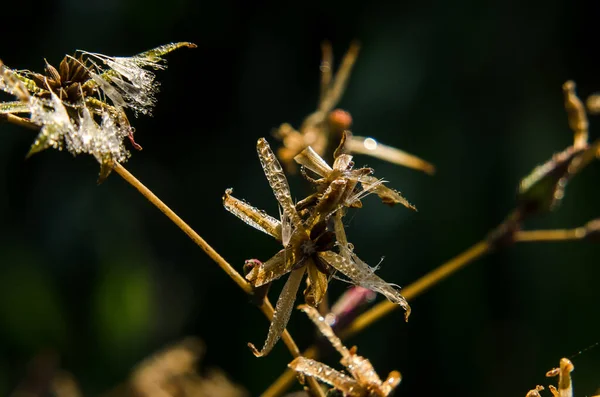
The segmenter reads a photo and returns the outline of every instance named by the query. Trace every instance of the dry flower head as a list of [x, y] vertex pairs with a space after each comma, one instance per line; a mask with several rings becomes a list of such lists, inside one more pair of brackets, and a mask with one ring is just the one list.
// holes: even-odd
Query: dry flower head
[[382, 182], [368, 175], [373, 171], [363, 169], [353, 172], [351, 168], [351, 156], [345, 155], [332, 168], [310, 148], [306, 148], [310, 154], [296, 160], [320, 174], [323, 179], [313, 181], [318, 187], [318, 192], [295, 205], [283, 169], [265, 139], [261, 138], [257, 143], [257, 150], [262, 167], [280, 207], [280, 219], [275, 218], [231, 195], [232, 190], [228, 188], [223, 197], [224, 208], [251, 226], [273, 237], [282, 243], [283, 249], [265, 262], [255, 262], [245, 277], [254, 288], [262, 287], [286, 274], [290, 273], [277, 302], [273, 319], [263, 348], [259, 351], [250, 343], [251, 348], [256, 357], [268, 354], [280, 337], [290, 317], [297, 293], [304, 275], [308, 274], [307, 287], [304, 292], [305, 300], [310, 306], [317, 306], [324, 299], [329, 280], [338, 272], [348, 278], [347, 282], [365, 287], [382, 294], [391, 301], [404, 307], [408, 318], [410, 308], [395, 286], [387, 283], [375, 274], [375, 270], [362, 261], [353, 251], [353, 246], [347, 242], [342, 221], [344, 207], [358, 203], [361, 197], [372, 192], [379, 194], [388, 205], [397, 202], [403, 203], [398, 192], [382, 189]]
[[49, 148], [61, 150], [65, 148], [74, 155], [84, 153], [93, 155], [101, 165], [100, 180], [106, 179], [114, 162], [123, 163], [131, 156], [124, 144], [124, 139], [128, 137], [135, 149], [142, 149], [133, 139], [133, 130], [124, 110], [129, 109], [137, 114], [150, 114], [156, 102], [155, 95], [159, 88], [152, 70], [165, 69], [164, 55], [183, 47], [195, 47], [193, 43], [182, 42], [164, 45], [131, 57], [111, 57], [79, 50], [76, 57], [67, 55], [61, 62], [58, 69], [46, 62], [44, 74], [21, 70], [13, 70], [0, 63], [0, 89], [16, 97], [16, 101], [0, 103], [0, 116], [30, 114], [24, 120], [40, 127], [40, 131], [29, 152], [28, 156]]

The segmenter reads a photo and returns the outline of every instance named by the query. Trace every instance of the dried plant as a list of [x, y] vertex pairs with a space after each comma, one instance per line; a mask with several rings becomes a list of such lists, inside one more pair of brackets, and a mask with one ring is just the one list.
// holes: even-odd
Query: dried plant
[[366, 397], [370, 396], [387, 397], [398, 386], [401, 380], [400, 372], [392, 371], [384, 382], [380, 379], [369, 360], [357, 355], [357, 346], [347, 349], [335, 334], [325, 318], [321, 316], [317, 310], [310, 306], [304, 305], [299, 307], [315, 324], [319, 330], [330, 342], [342, 357], [341, 364], [345, 366], [351, 377], [324, 364], [305, 357], [297, 357], [288, 365], [291, 369], [303, 375], [314, 377], [334, 387], [346, 396], [353, 397]]
[[196, 368], [204, 350], [204, 344], [195, 338], [188, 338], [164, 349], [145, 360], [135, 368], [127, 387], [131, 395], [136, 396], [161, 397], [207, 397], [212, 396], [235, 397], [244, 397], [248, 395], [244, 389], [234, 384], [220, 370], [212, 370], [203, 376], [198, 373]]
[[[549, 387], [550, 391], [554, 397], [573, 397], [573, 390], [571, 377], [570, 373], [574, 370], [574, 366], [570, 360], [566, 358], [562, 358], [560, 361], [560, 366], [551, 370], [546, 373], [546, 377], [554, 377], [558, 376], [558, 387], [551, 385]], [[526, 397], [541, 397], [540, 392], [545, 388], [539, 384], [535, 389], [530, 390], [526, 395]], [[590, 396], [593, 397], [599, 397], [600, 395]]]
[[[105, 397], [132, 397], [136, 396], [153, 397], [245, 397], [249, 394], [241, 387], [233, 383], [222, 371], [215, 369], [210, 370], [205, 374], [200, 374], [197, 367], [205, 349], [204, 345], [198, 338], [187, 338], [163, 349], [144, 360], [133, 369], [129, 380], [104, 394]], [[84, 395], [73, 375], [59, 368], [57, 355], [51, 352], [42, 352], [35, 357], [30, 364], [28, 374], [16, 390], [12, 393], [11, 397], [40, 397], [50, 395], [57, 397], [80, 397]]]
[[195, 47], [193, 43], [183, 42], [164, 45], [131, 57], [111, 57], [79, 50], [76, 57], [67, 55], [61, 62], [58, 69], [46, 62], [45, 74], [9, 69], [0, 62], [0, 89], [16, 97], [18, 101], [0, 103], [0, 116], [16, 118], [18, 114], [30, 114], [21, 122], [28, 122], [40, 127], [40, 131], [27, 156], [49, 148], [61, 150], [65, 148], [74, 155], [85, 153], [93, 155], [101, 166], [99, 181], [104, 180], [112, 170], [113, 163], [124, 163], [130, 155], [123, 142], [127, 136], [135, 149], [142, 149], [133, 139], [133, 130], [124, 110], [131, 109], [136, 114], [150, 114], [156, 102], [155, 95], [159, 88], [153, 72], [144, 68], [165, 69], [163, 56], [182, 47]]
[[[101, 165], [100, 181], [114, 170], [168, 217], [214, 260], [244, 292], [250, 295], [271, 322], [265, 344], [260, 351], [249, 343], [255, 356], [267, 355], [281, 337], [295, 359], [289, 365], [293, 370], [306, 376], [312, 395], [324, 396], [315, 377], [349, 396], [388, 396], [400, 382], [400, 374], [394, 371], [382, 382], [368, 360], [356, 354], [356, 348], [347, 349], [340, 340], [359, 332], [398, 307], [403, 307], [406, 319], [410, 313], [408, 301], [484, 254], [517, 242], [600, 239], [600, 222], [597, 218], [576, 229], [523, 231], [524, 222], [534, 215], [555, 210], [564, 196], [565, 188], [570, 179], [600, 155], [600, 139], [590, 143], [586, 110], [576, 94], [574, 82], [564, 83], [565, 106], [575, 142], [521, 180], [515, 210], [482, 241], [407, 287], [401, 296], [396, 285], [387, 283], [375, 274], [376, 267], [370, 267], [357, 256], [345, 233], [343, 219], [349, 208], [360, 208], [365, 195], [376, 194], [385, 204], [414, 208], [400, 193], [385, 186], [384, 181], [374, 177], [370, 168], [355, 168], [350, 153], [364, 153], [428, 172], [434, 172], [430, 164], [396, 149], [382, 145], [372, 138], [353, 137], [349, 130], [353, 119], [348, 113], [335, 108], [342, 95], [358, 52], [358, 44], [352, 45], [335, 77], [331, 74], [332, 52], [328, 44], [323, 45], [321, 96], [318, 109], [305, 120], [299, 131], [284, 123], [276, 134], [285, 144], [277, 153], [290, 172], [300, 165], [302, 174], [316, 191], [295, 204], [281, 165], [264, 139], [258, 139], [257, 150], [263, 169], [280, 207], [279, 220], [232, 196], [229, 188], [223, 197], [224, 207], [248, 224], [280, 241], [284, 247], [267, 261], [247, 261], [244, 278], [183, 220], [122, 166], [130, 155], [123, 142], [128, 138], [135, 149], [142, 149], [135, 141], [126, 110], [139, 114], [150, 114], [156, 102], [157, 84], [152, 70], [164, 69], [163, 56], [176, 49], [195, 45], [183, 42], [170, 44], [130, 57], [113, 57], [82, 51], [64, 58], [57, 69], [47, 63], [44, 74], [11, 69], [0, 63], [0, 89], [16, 97], [16, 101], [0, 102], [0, 119], [40, 130], [29, 155], [48, 148], [66, 149], [73, 154], [92, 154]], [[217, 372], [202, 377], [194, 369], [203, 349], [197, 340], [186, 340], [159, 353], [138, 366], [127, 385], [115, 392], [159, 397], [202, 395], [242, 396], [246, 393]], [[342, 356], [341, 362], [347, 369], [349, 376], [316, 361], [319, 351], [314, 346], [301, 354], [290, 334], [285, 330], [301, 283], [306, 273], [307, 279], [303, 309]], [[333, 316], [321, 316], [315, 307], [325, 300], [329, 282], [333, 277], [384, 295], [387, 299], [345, 325], [368, 296], [366, 290], [353, 289], [332, 312]], [[46, 377], [44, 387], [59, 396], [74, 397], [81, 395], [76, 383], [68, 374], [56, 375], [56, 367], [51, 369], [56, 378]], [[558, 388], [550, 388], [555, 397], [572, 396], [570, 373], [574, 368], [568, 359], [562, 359], [560, 368], [550, 371], [549, 376], [559, 375]], [[266, 296], [268, 284], [289, 273], [289, 277], [279, 297], [275, 311]], [[265, 395], [279, 395], [288, 385], [284, 374], [283, 380]], [[598, 112], [598, 98], [590, 97], [586, 103], [590, 113]], [[529, 392], [528, 397], [537, 397], [542, 387]], [[323, 158], [328, 153], [333, 157], [332, 167]], [[330, 324], [336, 324], [337, 337]]]
[[330, 157], [326, 153], [331, 154], [331, 150], [336, 147], [343, 135], [349, 135], [344, 144], [344, 149], [351, 153], [366, 154], [386, 161], [432, 174], [435, 172], [435, 167], [426, 161], [404, 151], [379, 143], [373, 138], [353, 136], [350, 130], [352, 123], [352, 117], [348, 112], [335, 108], [339, 102], [344, 92], [354, 64], [357, 58], [360, 47], [357, 42], [352, 43], [345, 55], [338, 71], [334, 76], [332, 72], [333, 58], [333, 51], [329, 42], [323, 42], [322, 47], [323, 56], [320, 68], [321, 73], [320, 98], [317, 110], [305, 118], [299, 129], [295, 130], [290, 124], [284, 122], [274, 133], [275, 137], [283, 141], [283, 146], [276, 152], [289, 173], [296, 173], [295, 157], [309, 145], [320, 156]]
[[[391, 301], [405, 308], [407, 319], [410, 312], [408, 304], [394, 287], [375, 275], [374, 270], [356, 256], [346, 239], [341, 220], [344, 207], [357, 206], [361, 197], [372, 192], [377, 193], [388, 204], [402, 203], [408, 205], [405, 199], [398, 193], [382, 185], [382, 181], [371, 177], [372, 169], [352, 170], [351, 155], [338, 155], [333, 169], [308, 146], [295, 160], [323, 177], [319, 180], [312, 180], [318, 187], [318, 192], [294, 205], [287, 180], [280, 164], [264, 138], [257, 141], [257, 150], [262, 167], [281, 209], [281, 221], [274, 218], [231, 195], [232, 190], [228, 189], [222, 198], [226, 209], [251, 226], [276, 238], [285, 247], [270, 259], [251, 268], [246, 277], [255, 289], [261, 287], [291, 272], [277, 302], [275, 313], [264, 347], [259, 352], [253, 345], [249, 344], [255, 356], [263, 356], [269, 353], [278, 340], [290, 317], [297, 292], [304, 275], [308, 274], [307, 288], [304, 292], [305, 300], [310, 306], [317, 306], [324, 299], [329, 280], [337, 271], [349, 278], [349, 282], [360, 285], [383, 294]], [[334, 231], [329, 230], [329, 221], [335, 222]], [[333, 251], [337, 239], [339, 254]]]
[[[574, 240], [599, 241], [600, 231], [600, 221], [596, 219], [589, 221], [585, 225], [569, 229], [545, 230], [522, 230], [525, 222], [535, 216], [556, 210], [564, 197], [566, 187], [569, 181], [593, 161], [600, 157], [600, 138], [589, 143], [589, 128], [586, 110], [582, 102], [576, 95], [574, 82], [568, 80], [563, 86], [564, 101], [569, 127], [573, 133], [573, 143], [562, 151], [554, 155], [545, 163], [537, 167], [520, 182], [517, 195], [516, 206], [498, 226], [492, 229], [484, 239], [407, 286], [403, 290], [403, 296], [409, 301], [413, 299], [456, 272], [481, 257], [498, 249], [505, 248], [515, 243], [542, 241], [552, 242]], [[338, 332], [342, 339], [353, 336], [397, 309], [398, 305], [384, 300], [360, 315]], [[288, 370], [264, 393], [269, 396], [279, 395], [294, 382], [294, 372]], [[318, 346], [314, 345], [302, 352], [303, 357], [315, 359], [319, 356]]]

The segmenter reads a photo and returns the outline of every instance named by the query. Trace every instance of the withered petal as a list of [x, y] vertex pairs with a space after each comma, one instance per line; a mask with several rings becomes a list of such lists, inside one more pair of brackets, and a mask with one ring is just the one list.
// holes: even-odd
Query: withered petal
[[60, 62], [59, 66], [60, 76], [62, 81], [67, 82], [69, 81], [70, 73], [69, 59], [70, 58], [66, 57]]
[[46, 73], [50, 80], [53, 80], [59, 84], [60, 84], [61, 78], [59, 73], [57, 69], [45, 60], [46, 63], [45, 68]]
[[257, 150], [262, 167], [266, 177], [277, 200], [286, 214], [290, 219], [292, 224], [295, 229], [302, 229], [303, 225], [302, 221], [297, 212], [291, 196], [290, 189], [285, 175], [279, 162], [275, 156], [265, 138], [260, 138], [257, 143]]
[[294, 249], [288, 246], [287, 248], [281, 250], [271, 258], [265, 262], [260, 266], [258, 266], [251, 270], [245, 278], [251, 283], [253, 287], [259, 287], [275, 280], [288, 273], [292, 270], [295, 261], [288, 259], [294, 255]]
[[[390, 301], [399, 305], [405, 309], [405, 317], [407, 320], [410, 313], [410, 307], [406, 300], [394, 286], [388, 283], [375, 274], [371, 268], [353, 253], [343, 256], [330, 251], [316, 253], [319, 257], [331, 266], [349, 278], [354, 284], [370, 289], [383, 295]], [[348, 248], [340, 247], [341, 250], [348, 250]], [[352, 257], [351, 261], [346, 258]]]
[[260, 357], [267, 355], [271, 351], [275, 344], [280, 338], [289, 320], [300, 284], [305, 272], [305, 267], [295, 270], [291, 273], [278, 299], [273, 317], [271, 322], [266, 340], [261, 351], [258, 351], [254, 345], [250, 343], [248, 344], [255, 356]]
[[361, 386], [355, 379], [332, 368], [324, 364], [314, 360], [300, 356], [295, 358], [292, 362], [288, 364], [288, 367], [295, 371], [315, 378], [334, 387], [339, 390], [345, 395], [350, 396], [358, 396], [365, 395], [368, 391]]

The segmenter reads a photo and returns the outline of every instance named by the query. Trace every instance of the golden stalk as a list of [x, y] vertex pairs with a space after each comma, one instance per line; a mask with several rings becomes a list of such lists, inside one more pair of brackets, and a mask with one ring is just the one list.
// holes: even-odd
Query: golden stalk
[[517, 231], [514, 236], [514, 242], [552, 242], [559, 241], [580, 240], [586, 237], [587, 233], [585, 226], [572, 229], [540, 230], [524, 231]]
[[253, 292], [251, 285], [220, 255], [199, 235], [173, 211], [163, 202], [149, 189], [143, 184], [119, 163], [115, 163], [113, 169], [127, 182], [135, 188], [149, 201], [162, 212], [208, 255], [213, 261], [217, 263], [234, 282], [245, 292], [251, 295]]

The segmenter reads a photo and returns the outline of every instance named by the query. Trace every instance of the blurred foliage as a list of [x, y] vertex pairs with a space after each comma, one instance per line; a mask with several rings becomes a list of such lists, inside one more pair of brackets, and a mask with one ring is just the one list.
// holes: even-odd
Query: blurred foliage
[[[51, 64], [78, 48], [113, 55], [131, 55], [166, 42], [186, 40], [199, 44], [199, 49], [169, 55], [169, 69], [158, 76], [162, 84], [154, 117], [131, 120], [144, 151], [136, 153], [126, 166], [240, 270], [246, 258], [268, 259], [277, 249], [277, 242], [250, 229], [222, 209], [221, 196], [227, 187], [269, 213], [278, 213], [253, 148], [258, 137], [268, 135], [284, 121], [297, 125], [317, 106], [321, 40], [329, 39], [339, 60], [352, 39], [359, 39], [363, 46], [341, 105], [353, 115], [354, 132], [406, 150], [434, 163], [439, 173], [432, 177], [359, 156], [356, 165], [369, 163], [418, 207], [419, 213], [367, 204], [351, 218], [347, 230], [359, 256], [374, 266], [383, 255], [381, 277], [404, 286], [485, 236], [513, 208], [519, 179], [571, 142], [560, 86], [568, 79], [576, 80], [582, 99], [600, 88], [595, 24], [600, 5], [596, 2], [390, 2], [304, 2], [292, 5], [280, 2], [128, 1], [8, 3], [3, 6], [1, 59], [13, 68], [40, 70], [46, 57]], [[166, 218], [115, 175], [97, 187], [94, 159], [48, 151], [23, 161], [34, 135], [15, 126], [1, 125], [0, 158], [0, 394], [6, 395], [25, 374], [27, 362], [43, 348], [53, 348], [61, 355], [61, 366], [73, 372], [87, 395], [97, 394], [126, 378], [134, 364], [166, 344], [191, 334], [202, 338], [208, 346], [206, 364], [219, 367], [257, 396], [281, 373], [291, 358], [280, 343], [267, 358], [254, 359], [245, 343], [263, 340], [269, 324], [228, 278]], [[452, 390], [451, 395], [525, 395], [559, 359], [598, 341], [598, 246], [581, 242], [522, 244], [480, 260], [411, 303], [414, 312], [406, 325], [398, 311], [351, 341], [381, 374], [397, 368], [404, 376], [397, 395], [437, 395], [439, 390]], [[595, 163], [572, 181], [559, 211], [529, 221], [528, 228], [576, 227], [598, 216], [600, 168]], [[573, 358], [576, 395], [592, 394], [598, 387], [599, 348]], [[313, 341], [313, 328], [305, 318], [294, 314], [288, 327], [301, 347]], [[292, 193], [307, 188], [298, 177], [290, 180]], [[590, 137], [597, 139], [600, 121], [591, 117]], [[330, 286], [334, 297], [347, 287], [339, 283]]]

